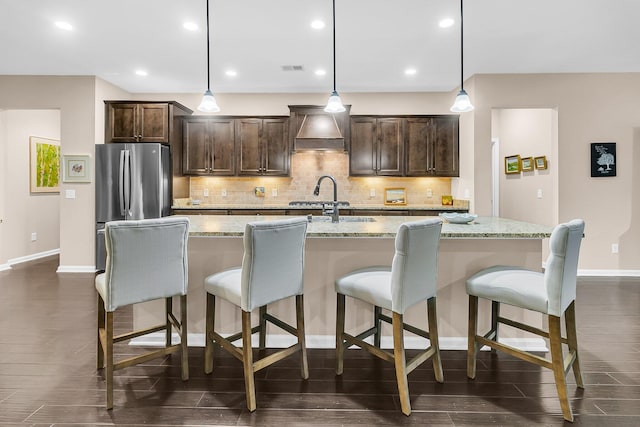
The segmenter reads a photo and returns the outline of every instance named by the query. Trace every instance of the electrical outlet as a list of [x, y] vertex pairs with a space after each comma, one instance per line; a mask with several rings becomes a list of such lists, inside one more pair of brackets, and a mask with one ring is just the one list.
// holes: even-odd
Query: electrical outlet
[[31, 234], [31, 241], [33, 242], [37, 241], [37, 234], [38, 233], [34, 232], [32, 233]]
[[428, 198], [432, 198], [433, 194], [432, 189], [431, 190], [430, 188], [426, 190], [427, 199]]
[[209, 192], [208, 188], [205, 188], [203, 191], [203, 196], [205, 197], [209, 197]]
[[541, 199], [543, 197], [543, 193], [542, 189], [538, 189], [537, 192], [537, 198]]
[[222, 189], [221, 192], [221, 196], [223, 197], [227, 197], [227, 192], [226, 188], [224, 189]]
[[369, 196], [372, 198], [375, 197], [376, 193], [375, 188], [370, 188]]
[[273, 187], [275, 188], [272, 188], [272, 197], [277, 197], [278, 195], [278, 191], [277, 187]]
[[612, 254], [616, 254], [619, 253], [619, 245], [616, 243], [615, 243], [611, 245], [611, 252]]

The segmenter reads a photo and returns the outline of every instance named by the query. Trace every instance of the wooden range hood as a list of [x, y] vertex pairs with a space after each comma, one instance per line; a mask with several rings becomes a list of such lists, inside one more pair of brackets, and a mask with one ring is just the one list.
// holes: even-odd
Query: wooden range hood
[[289, 105], [290, 113], [290, 124], [289, 135], [292, 140], [291, 145], [294, 151], [340, 151], [349, 152], [350, 134], [349, 117], [350, 105], [345, 106], [346, 112], [336, 114], [328, 113], [323, 110], [324, 106], [302, 105]]

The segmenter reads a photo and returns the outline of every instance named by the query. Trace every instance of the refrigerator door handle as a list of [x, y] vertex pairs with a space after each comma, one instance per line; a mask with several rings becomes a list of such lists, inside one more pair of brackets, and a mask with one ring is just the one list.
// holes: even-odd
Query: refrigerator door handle
[[124, 179], [125, 155], [125, 150], [121, 150], [120, 153], [119, 166], [118, 183], [119, 201], [120, 213], [123, 217], [125, 214], [125, 207], [124, 188], [125, 184]]
[[124, 211], [125, 219], [129, 219], [131, 215], [131, 163], [130, 150], [123, 150], [124, 156], [124, 171], [123, 178], [124, 194]]

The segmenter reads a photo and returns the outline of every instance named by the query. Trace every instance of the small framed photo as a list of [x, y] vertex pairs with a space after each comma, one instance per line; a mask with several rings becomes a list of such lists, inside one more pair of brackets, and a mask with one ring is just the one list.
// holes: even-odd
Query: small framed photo
[[546, 156], [538, 156], [534, 158], [535, 164], [535, 168], [539, 170], [543, 170], [547, 169], [547, 161]]
[[384, 192], [384, 205], [406, 205], [407, 203], [406, 192], [405, 188], [386, 188]]
[[591, 143], [591, 177], [616, 177], [616, 143]]
[[523, 172], [529, 172], [534, 170], [534, 161], [533, 157], [525, 157], [521, 159], [521, 168]]
[[506, 157], [505, 158], [505, 173], [508, 174], [516, 174], [521, 172], [521, 160], [520, 155], [514, 155]]
[[79, 182], [90, 183], [91, 181], [90, 167], [91, 163], [91, 155], [63, 155], [63, 182]]

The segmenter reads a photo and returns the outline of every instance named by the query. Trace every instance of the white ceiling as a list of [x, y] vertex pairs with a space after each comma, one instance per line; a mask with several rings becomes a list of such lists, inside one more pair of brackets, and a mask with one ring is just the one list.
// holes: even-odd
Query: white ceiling
[[[43, 75], [96, 75], [130, 92], [203, 92], [206, 87], [206, 0], [0, 0], [0, 74]], [[474, 74], [493, 73], [605, 72], [640, 72], [640, 0], [467, 0], [464, 5], [465, 79]], [[459, 0], [336, 0], [337, 89], [341, 92], [451, 91], [460, 83]], [[215, 92], [330, 92], [332, 84], [331, 0], [210, 0], [211, 30], [211, 89]], [[446, 29], [438, 28], [438, 22], [445, 17], [456, 18], [456, 25]], [[328, 25], [322, 30], [312, 30], [310, 24], [313, 19], [323, 19]], [[66, 32], [53, 25], [58, 20], [70, 22], [75, 29]], [[199, 24], [199, 30], [190, 33], [181, 26], [186, 20]], [[284, 65], [303, 65], [303, 71], [282, 71]], [[404, 74], [406, 67], [414, 67], [418, 72], [411, 77]], [[135, 76], [136, 69], [148, 70], [148, 77]], [[230, 78], [223, 73], [232, 67], [238, 75]], [[328, 73], [322, 78], [313, 73], [319, 67]]]

